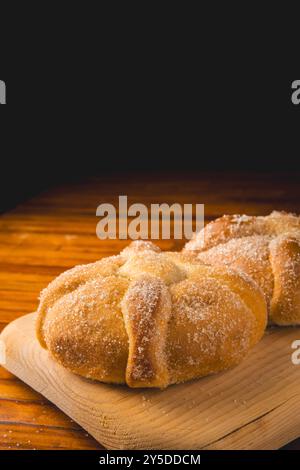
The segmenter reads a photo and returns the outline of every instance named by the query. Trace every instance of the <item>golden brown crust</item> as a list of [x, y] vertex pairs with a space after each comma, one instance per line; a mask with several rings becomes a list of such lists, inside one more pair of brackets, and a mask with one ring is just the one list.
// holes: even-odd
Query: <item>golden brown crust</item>
[[258, 217], [242, 215], [226, 215], [210, 223], [185, 246], [185, 250], [195, 254], [200, 262], [214, 266], [225, 265], [243, 271], [252, 277], [262, 289], [265, 295], [269, 310], [270, 322], [287, 325], [300, 323], [300, 291], [299, 268], [300, 218], [293, 214], [274, 211], [268, 216], [262, 216]]
[[247, 275], [223, 267], [213, 268], [199, 263], [193, 253], [163, 253], [154, 245], [149, 242], [134, 242], [119, 255], [104, 259], [89, 265], [77, 267], [59, 276], [42, 293], [38, 311], [37, 334], [40, 342], [58, 362], [70, 370], [83, 376], [109, 383], [126, 383], [131, 387], [158, 387], [163, 388], [172, 383], [180, 382], [223, 370], [238, 363], [262, 336], [266, 325], [266, 304], [264, 296], [257, 284]]
[[169, 377], [166, 353], [166, 346], [168, 322], [171, 314], [171, 301], [169, 292], [165, 284], [159, 278], [146, 274], [132, 282], [122, 302], [124, 321], [129, 340], [129, 352], [126, 371], [126, 381], [129, 386], [134, 387], [158, 387], [163, 388], [167, 386], [169, 382]]
[[236, 215], [224, 215], [210, 223], [201, 231], [194, 236], [194, 238], [185, 245], [185, 250], [190, 250], [205, 251], [222, 243], [228, 242], [229, 240], [258, 235], [268, 236], [273, 238], [284, 233], [291, 232], [300, 232], [300, 219], [297, 215], [285, 212], [273, 211], [269, 216], [253, 216], [234, 214]]

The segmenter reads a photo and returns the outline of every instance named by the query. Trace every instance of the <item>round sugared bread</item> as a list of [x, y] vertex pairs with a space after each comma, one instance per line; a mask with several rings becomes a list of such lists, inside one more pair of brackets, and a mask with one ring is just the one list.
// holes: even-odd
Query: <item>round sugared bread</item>
[[103, 259], [92, 264], [76, 267], [60, 275], [41, 294], [37, 324], [37, 335], [41, 345], [49, 350], [53, 358], [69, 370], [85, 377], [109, 383], [125, 383], [131, 387], [156, 387], [163, 388], [173, 383], [181, 382], [224, 370], [238, 364], [263, 335], [266, 326], [267, 312], [265, 299], [261, 290], [249, 276], [224, 267], [212, 267], [201, 264], [193, 254], [162, 252], [150, 242], [136, 241], [118, 255]]
[[264, 292], [268, 306], [270, 322], [280, 325], [293, 325], [300, 324], [300, 217], [293, 214], [275, 211], [267, 216], [225, 215], [208, 224], [202, 231], [195, 235], [194, 239], [187, 243], [184, 250], [197, 254], [197, 258], [200, 262], [213, 266], [226, 266], [243, 271], [254, 279]]

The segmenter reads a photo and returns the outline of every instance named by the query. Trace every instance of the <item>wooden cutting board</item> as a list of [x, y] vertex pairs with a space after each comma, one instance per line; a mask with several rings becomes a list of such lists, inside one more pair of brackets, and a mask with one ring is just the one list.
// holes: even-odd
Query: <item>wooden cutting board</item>
[[110, 449], [275, 449], [300, 436], [300, 365], [294, 365], [291, 360], [292, 342], [300, 338], [300, 328], [271, 328], [245, 361], [233, 370], [184, 384], [172, 386], [163, 391], [145, 389], [133, 390], [123, 386], [112, 386], [90, 381], [74, 375], [55, 363], [39, 345], [34, 334], [35, 314], [29, 314], [14, 321], [5, 328], [0, 337], [0, 357], [4, 367], [49, 399], [105, 446]]

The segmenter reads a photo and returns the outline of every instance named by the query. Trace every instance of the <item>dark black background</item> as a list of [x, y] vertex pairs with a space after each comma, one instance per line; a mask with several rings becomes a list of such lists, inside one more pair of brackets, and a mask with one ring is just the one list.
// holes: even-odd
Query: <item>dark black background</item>
[[[271, 42], [266, 33], [266, 42], [254, 41], [255, 31], [246, 39], [235, 33], [230, 39], [221, 31], [212, 38], [211, 34], [199, 35], [200, 26], [185, 34], [176, 23], [169, 34], [169, 25], [161, 26], [164, 37], [157, 37], [156, 30], [150, 29], [142, 36], [143, 24], [138, 35], [129, 29], [121, 34], [80, 37], [53, 45], [50, 41], [39, 50], [22, 49], [20, 43], [16, 54], [2, 61], [1, 76], [7, 83], [7, 105], [1, 107], [1, 210], [13, 207], [17, 202], [38, 191], [58, 182], [106, 172], [179, 170], [252, 171], [274, 172], [300, 169], [299, 149], [300, 107], [291, 104], [292, 81], [300, 78], [299, 69], [289, 44], [279, 47]], [[36, 46], [37, 37], [32, 40]]]

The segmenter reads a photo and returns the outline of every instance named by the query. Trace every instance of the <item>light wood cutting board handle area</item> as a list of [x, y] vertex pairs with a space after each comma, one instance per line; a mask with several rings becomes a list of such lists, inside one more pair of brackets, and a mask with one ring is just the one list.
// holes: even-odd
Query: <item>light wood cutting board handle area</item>
[[243, 363], [234, 369], [217, 375], [179, 385], [174, 385], [163, 391], [130, 389], [125, 386], [112, 386], [86, 380], [70, 373], [53, 361], [47, 352], [40, 347], [35, 337], [34, 328], [35, 314], [30, 314], [13, 321], [3, 331], [0, 337], [0, 358], [3, 366], [54, 403], [106, 447], [110, 449], [275, 449], [300, 436], [300, 367], [292, 363], [292, 342], [300, 338], [300, 328], [271, 328]]

